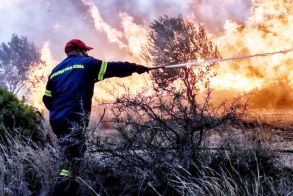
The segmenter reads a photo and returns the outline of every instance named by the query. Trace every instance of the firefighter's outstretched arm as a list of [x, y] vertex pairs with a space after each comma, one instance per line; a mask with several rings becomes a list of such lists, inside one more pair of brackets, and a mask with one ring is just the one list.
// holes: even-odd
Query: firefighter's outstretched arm
[[110, 62], [102, 61], [101, 64], [98, 77], [98, 80], [101, 80], [106, 78], [115, 77], [126, 77], [131, 75], [136, 72], [137, 73], [141, 74], [149, 71], [149, 68], [146, 67], [138, 64], [126, 62]]

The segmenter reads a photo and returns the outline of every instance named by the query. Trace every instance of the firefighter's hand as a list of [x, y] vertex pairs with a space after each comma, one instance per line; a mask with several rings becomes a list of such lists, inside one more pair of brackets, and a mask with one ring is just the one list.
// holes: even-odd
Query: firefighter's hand
[[151, 71], [150, 70], [149, 68], [142, 65], [138, 65], [137, 67], [137, 71], [136, 72], [140, 74], [147, 72]]

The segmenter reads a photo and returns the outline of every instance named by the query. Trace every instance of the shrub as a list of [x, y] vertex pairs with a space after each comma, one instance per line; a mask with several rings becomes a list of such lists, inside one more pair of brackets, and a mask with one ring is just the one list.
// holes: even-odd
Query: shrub
[[[148, 41], [142, 53], [142, 57], [151, 64], [155, 66], [169, 65], [172, 64], [183, 63], [191, 61], [195, 61], [200, 59], [221, 58], [217, 48], [208, 37], [203, 25], [196, 26], [191, 20], [184, 19], [182, 15], [179, 15], [175, 17], [164, 16], [152, 22], [150, 26], [150, 30], [148, 34]], [[163, 88], [168, 86], [178, 79], [178, 77], [182, 77], [183, 81], [185, 78], [185, 82], [189, 82], [190, 77], [186, 78], [187, 75], [192, 75], [192, 70], [188, 69], [166, 69], [161, 71], [151, 72], [150, 74], [155, 83], [159, 86]], [[197, 67], [198, 71], [204, 71], [207, 69], [211, 69], [216, 64], [210, 64], [201, 69]]]
[[[189, 159], [190, 163], [189, 168], [181, 161], [177, 159], [172, 159], [173, 154], [167, 151], [163, 156], [161, 152], [156, 156], [151, 157], [151, 153], [157, 153], [148, 149], [138, 150], [133, 150], [131, 155], [127, 150], [122, 151], [118, 150], [115, 155], [109, 156], [109, 151], [101, 151], [84, 165], [83, 176], [87, 181], [96, 191], [102, 195], [289, 195], [293, 189], [293, 170], [284, 166], [278, 156], [274, 152], [259, 146], [251, 145], [246, 143], [240, 144], [234, 141], [230, 141], [217, 149], [202, 148], [197, 150], [197, 155], [194, 159]], [[141, 166], [144, 161], [144, 167]], [[139, 158], [138, 154], [142, 155]]]
[[12, 135], [16, 135], [20, 136], [24, 139], [31, 140], [41, 143], [44, 141], [44, 129], [42, 129], [42, 123], [38, 114], [34, 109], [34, 108], [25, 104], [24, 100], [18, 100], [16, 96], [4, 89], [0, 89], [0, 131], [1, 141], [7, 143], [7, 139], [6, 135], [9, 131]]
[[[113, 121], [116, 127], [114, 132], [106, 137], [99, 140], [98, 144], [94, 144], [93, 151], [98, 153], [102, 158], [101, 163], [97, 163], [100, 168], [95, 171], [99, 171], [98, 179], [102, 186], [96, 185], [94, 187], [106, 187], [105, 190], [111, 195], [128, 194], [132, 195], [143, 194], [147, 195], [150, 194], [154, 195], [157, 190], [160, 194], [171, 195], [178, 194], [175, 188], [170, 185], [170, 172], [176, 169], [176, 165], [180, 165], [185, 169], [189, 171], [193, 169], [193, 165], [199, 163], [204, 159], [204, 155], [201, 151], [205, 132], [221, 125], [223, 125], [228, 121], [235, 120], [241, 116], [241, 111], [246, 108], [239, 103], [237, 98], [230, 105], [222, 103], [221, 107], [214, 108], [210, 103], [210, 96], [207, 96], [203, 103], [197, 103], [194, 94], [190, 94], [189, 88], [184, 86], [179, 90], [168, 86], [169, 90], [165, 89], [161, 90], [159, 96], [146, 96], [139, 94], [132, 96], [128, 94], [118, 99], [114, 104], [112, 112], [113, 116]], [[111, 181], [116, 183], [107, 183]]]
[[[215, 64], [207, 64], [203, 65], [196, 65], [180, 69], [176, 73], [170, 72], [166, 75], [152, 73], [154, 77], [151, 93], [147, 96], [144, 90], [134, 96], [126, 87], [126, 94], [118, 98], [111, 106], [112, 123], [116, 125], [115, 133], [100, 141], [93, 149], [103, 152], [104, 161], [108, 164], [113, 160], [117, 165], [110, 164], [113, 167], [104, 167], [103, 171], [113, 175], [98, 178], [104, 182], [115, 179], [117, 186], [107, 184], [110, 188], [110, 194], [125, 193], [136, 195], [141, 193], [148, 194], [154, 194], [155, 189], [161, 194], [176, 194], [176, 190], [169, 184], [170, 173], [178, 163], [187, 170], [191, 169], [194, 162], [200, 162], [199, 158], [205, 132], [233, 120], [240, 119], [246, 108], [246, 104], [241, 104], [240, 99], [244, 97], [238, 97], [230, 101], [223, 102], [216, 106], [211, 103], [212, 91], [210, 84], [210, 78], [214, 76], [214, 70]], [[217, 49], [207, 38], [203, 28], [196, 29], [193, 23], [184, 20], [180, 16], [176, 18], [165, 17], [154, 23], [148, 50], [150, 60], [154, 59], [154, 64], [178, 63], [203, 57], [203, 58], [220, 57]], [[175, 44], [177, 49], [172, 48]], [[161, 51], [169, 51], [164, 53]]]

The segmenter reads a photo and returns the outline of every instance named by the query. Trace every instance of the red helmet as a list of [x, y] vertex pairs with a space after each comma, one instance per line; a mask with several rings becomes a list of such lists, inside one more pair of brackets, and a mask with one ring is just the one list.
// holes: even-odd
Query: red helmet
[[71, 51], [80, 49], [81, 50], [90, 50], [94, 48], [87, 46], [86, 45], [83, 41], [82, 41], [78, 39], [73, 39], [71, 40], [66, 44], [65, 49], [65, 53], [67, 53]]

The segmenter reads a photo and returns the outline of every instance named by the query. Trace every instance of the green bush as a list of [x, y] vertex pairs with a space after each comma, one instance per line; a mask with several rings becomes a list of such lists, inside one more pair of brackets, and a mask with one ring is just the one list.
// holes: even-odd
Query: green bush
[[24, 103], [24, 100], [20, 101], [16, 96], [4, 89], [0, 89], [0, 131], [1, 141], [3, 142], [7, 141], [6, 133], [9, 132], [13, 135], [17, 134], [19, 136], [37, 141], [41, 133], [40, 126], [40, 122], [38, 116], [33, 107], [29, 106]]

